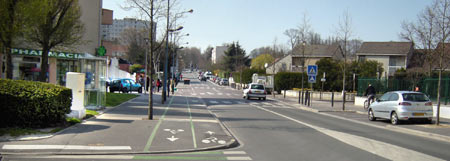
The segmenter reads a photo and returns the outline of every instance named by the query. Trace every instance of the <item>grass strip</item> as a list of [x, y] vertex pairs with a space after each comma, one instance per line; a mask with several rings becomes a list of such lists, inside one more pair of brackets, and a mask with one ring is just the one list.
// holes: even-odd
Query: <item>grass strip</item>
[[109, 107], [107, 106], [113, 107], [121, 104], [122, 103], [134, 98], [138, 97], [140, 95], [132, 94], [114, 93], [106, 93], [106, 106]]

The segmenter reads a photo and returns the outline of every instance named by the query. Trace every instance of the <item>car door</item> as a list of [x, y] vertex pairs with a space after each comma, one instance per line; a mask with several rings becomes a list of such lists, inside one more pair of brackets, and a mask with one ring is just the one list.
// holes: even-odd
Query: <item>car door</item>
[[391, 96], [391, 93], [386, 93], [380, 97], [375, 103], [371, 105], [371, 107], [374, 113], [375, 117], [389, 118], [389, 117], [386, 110], [385, 106], [388, 101], [390, 96]]
[[398, 93], [392, 93], [391, 96], [390, 96], [388, 101], [387, 101], [385, 106], [384, 106], [386, 111], [388, 111], [387, 116], [390, 117], [390, 115], [391, 111], [395, 111], [397, 112], [398, 101], [399, 97]]

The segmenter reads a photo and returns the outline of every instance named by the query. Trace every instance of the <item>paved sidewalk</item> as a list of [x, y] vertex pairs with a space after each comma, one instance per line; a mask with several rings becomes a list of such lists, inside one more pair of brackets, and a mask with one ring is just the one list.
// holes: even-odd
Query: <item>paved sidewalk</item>
[[26, 154], [30, 153], [47, 154], [133, 154], [181, 152], [187, 152], [229, 148], [239, 145], [236, 140], [210, 112], [199, 98], [188, 95], [187, 89], [192, 89], [188, 85], [178, 84], [178, 89], [185, 89], [184, 95], [175, 92], [175, 94], [170, 96], [165, 104], [161, 104], [161, 97], [160, 93], [155, 93], [153, 101], [154, 120], [147, 120], [148, 106], [148, 94], [142, 94], [138, 97], [109, 110], [107, 110], [102, 114], [66, 129], [49, 138], [37, 140], [0, 142], [0, 153], [5, 154]]

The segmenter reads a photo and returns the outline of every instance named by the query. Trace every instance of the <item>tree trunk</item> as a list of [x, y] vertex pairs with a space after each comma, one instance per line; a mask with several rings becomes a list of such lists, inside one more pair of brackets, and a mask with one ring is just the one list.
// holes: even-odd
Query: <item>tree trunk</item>
[[47, 82], [47, 78], [48, 64], [48, 53], [50, 49], [47, 45], [44, 45], [41, 58], [41, 69], [38, 79], [38, 81], [43, 82]]
[[11, 50], [10, 46], [12, 45], [8, 44], [10, 45], [5, 47], [6, 51], [5, 49], [6, 59], [6, 66], [5, 64], [6, 70], [6, 78], [11, 79], [13, 78], [13, 68], [12, 59]]

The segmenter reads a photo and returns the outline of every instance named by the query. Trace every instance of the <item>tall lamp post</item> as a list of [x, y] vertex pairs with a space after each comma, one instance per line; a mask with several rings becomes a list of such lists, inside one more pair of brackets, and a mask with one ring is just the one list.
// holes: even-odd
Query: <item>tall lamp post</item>
[[[169, 41], [168, 37], [169, 33], [179, 31], [183, 29], [183, 27], [181, 26], [176, 29], [168, 29], [167, 32], [165, 54], [164, 71], [163, 92], [162, 90], [162, 103], [163, 105], [166, 100], [166, 93], [169, 94], [169, 92], [167, 92], [167, 88], [168, 66], [168, 59], [169, 45], [168, 41]], [[168, 17], [167, 20], [169, 19]]]
[[303, 104], [303, 98], [304, 88], [304, 84], [303, 86], [304, 82], [304, 71], [305, 67], [304, 69], [305, 63], [305, 47], [306, 43], [304, 40], [302, 43], [303, 50], [302, 51], [302, 75], [301, 79], [302, 77], [301, 89], [302, 87], [301, 92], [302, 90], [301, 94], [302, 92], [301, 96], [302, 94], [301, 99], [302, 97], [301, 101]]

